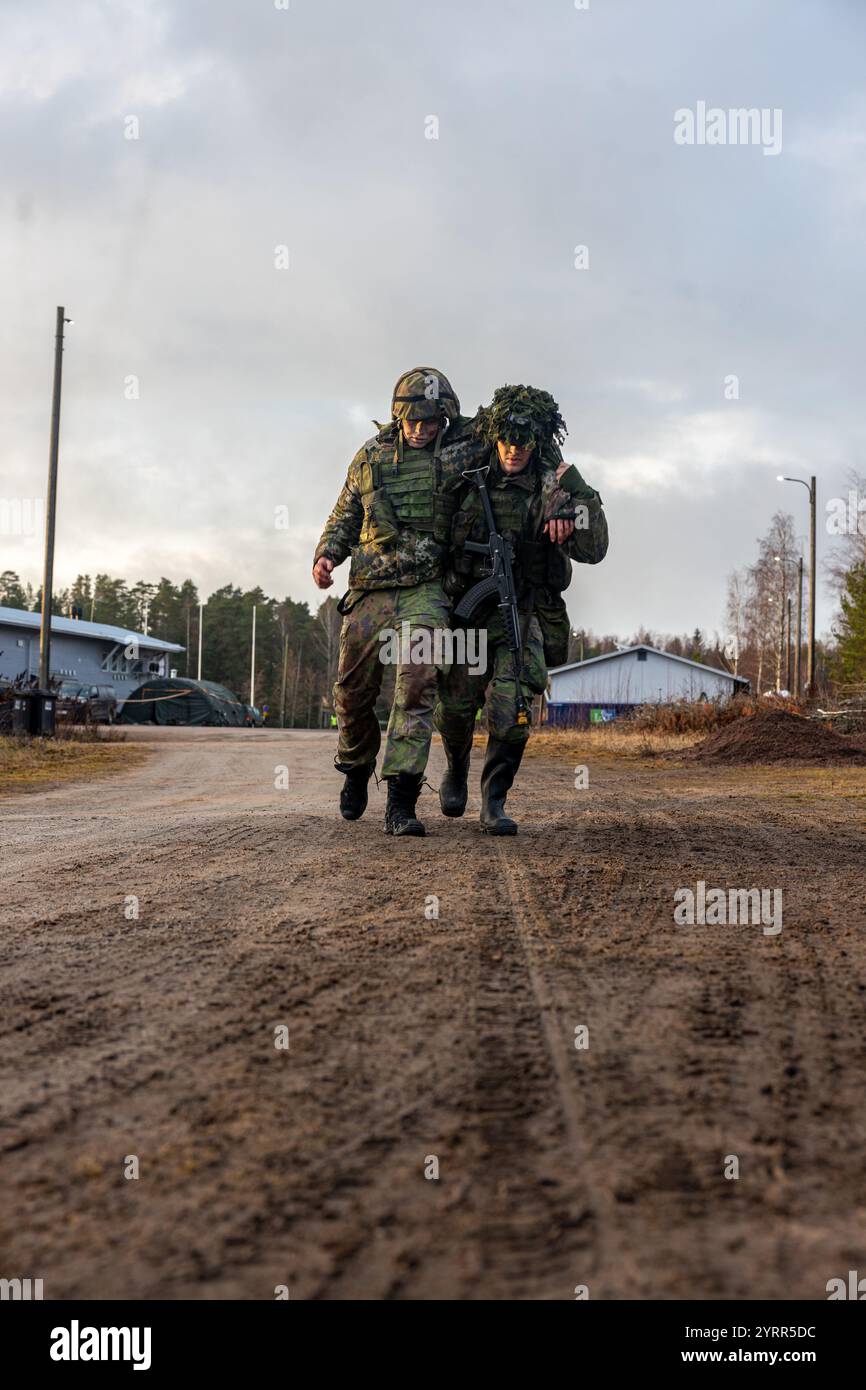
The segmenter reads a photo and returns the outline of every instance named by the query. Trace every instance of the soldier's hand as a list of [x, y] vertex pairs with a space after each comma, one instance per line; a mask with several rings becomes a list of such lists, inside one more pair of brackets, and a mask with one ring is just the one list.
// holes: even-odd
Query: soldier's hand
[[544, 530], [551, 542], [554, 543], [562, 544], [570, 538], [575, 529], [575, 522], [572, 520], [551, 520], [545, 524]]
[[334, 566], [334, 562], [325, 556], [321, 556], [314, 566], [312, 572], [315, 583], [321, 589], [325, 589], [333, 585], [333, 580], [331, 576]]

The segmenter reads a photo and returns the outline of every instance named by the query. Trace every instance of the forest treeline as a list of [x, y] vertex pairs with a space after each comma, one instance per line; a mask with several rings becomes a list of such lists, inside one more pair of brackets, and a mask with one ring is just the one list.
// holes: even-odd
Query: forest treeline
[[[797, 695], [797, 655], [800, 648], [800, 689], [805, 690], [809, 611], [808, 537], [798, 532], [792, 514], [777, 512], [764, 535], [758, 538], [755, 561], [728, 575], [726, 613], [727, 636], [725, 649], [732, 670], [748, 679], [754, 692], [787, 690]], [[851, 508], [850, 503], [845, 527], [833, 532], [835, 539], [828, 561], [818, 576], [818, 586], [828, 585], [837, 602], [829, 642], [816, 641], [815, 678], [817, 694], [862, 695], [866, 689], [866, 517], [863, 506]], [[866, 477], [850, 476], [850, 498], [866, 498]]]
[[[313, 615], [307, 603], [268, 597], [260, 587], [247, 592], [228, 584], [208, 596], [204, 602], [202, 632], [202, 677], [225, 685], [242, 699], [250, 702], [252, 614], [256, 608], [256, 671], [253, 704], [269, 706], [269, 721], [293, 727], [318, 727], [329, 720], [330, 691], [336, 675], [341, 620], [335, 598], [329, 596]], [[179, 676], [197, 677], [201, 596], [189, 578], [178, 585], [164, 577], [155, 583], [141, 580], [131, 585], [105, 574], [79, 576], [71, 587], [54, 593], [52, 612], [148, 634], [185, 647], [172, 663]], [[39, 611], [42, 591], [23, 585], [12, 571], [0, 574], [0, 605]]]
[[[270, 721], [279, 723], [284, 710], [288, 727], [318, 727], [330, 719], [331, 691], [336, 674], [341, 621], [336, 598], [328, 596], [313, 615], [305, 602], [268, 597], [259, 587], [247, 592], [228, 584], [206, 598], [202, 631], [202, 677], [222, 683], [246, 701], [250, 699], [252, 608], [256, 606], [256, 705], [268, 704]], [[157, 583], [139, 581], [132, 585], [107, 575], [83, 576], [68, 588], [55, 592], [53, 613], [114, 625], [132, 631], [143, 631], [186, 648], [173, 663], [181, 676], [197, 676], [200, 593], [191, 579], [176, 585], [165, 577]], [[711, 639], [696, 629], [692, 634], [664, 635], [641, 628], [626, 640], [615, 634], [598, 635], [584, 627], [572, 633], [568, 660], [579, 660], [616, 650], [618, 646], [644, 643], [723, 669], [731, 669], [718, 636]], [[42, 591], [21, 584], [19, 577], [9, 570], [0, 576], [0, 605], [39, 611]], [[386, 718], [393, 672], [385, 667], [380, 710]]]
[[[293, 727], [318, 727], [330, 721], [331, 692], [337, 669], [341, 620], [335, 597], [328, 596], [313, 614], [306, 602], [268, 597], [261, 588], [245, 591], [228, 584], [206, 597], [202, 631], [203, 677], [224, 684], [243, 699], [268, 708], [270, 721]], [[588, 659], [638, 642], [747, 677], [755, 693], [796, 689], [800, 563], [806, 548], [790, 514], [779, 512], [758, 542], [755, 561], [728, 576], [725, 634], [700, 631], [671, 635], [643, 628], [626, 637], [579, 628], [571, 634], [569, 661]], [[79, 576], [71, 587], [55, 593], [53, 612], [147, 633], [185, 647], [174, 663], [180, 676], [197, 676], [200, 595], [192, 579], [127, 582], [101, 573]], [[866, 688], [866, 529], [856, 528], [839, 538], [823, 579], [833, 587], [839, 601], [830, 642], [816, 645], [816, 685], [819, 692], [845, 693]], [[0, 605], [38, 611], [42, 595], [8, 569], [0, 575]], [[803, 565], [800, 684], [805, 688], [808, 617], [808, 576]], [[387, 718], [394, 671], [386, 665], [378, 712]], [[250, 692], [252, 613], [256, 609], [256, 691]], [[851, 480], [866, 494], [866, 479]]]

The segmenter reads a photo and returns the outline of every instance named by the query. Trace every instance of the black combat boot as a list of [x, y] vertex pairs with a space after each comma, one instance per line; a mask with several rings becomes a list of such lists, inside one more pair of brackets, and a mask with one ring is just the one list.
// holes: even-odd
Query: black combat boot
[[345, 781], [340, 793], [340, 809], [342, 817], [348, 820], [357, 820], [363, 815], [368, 803], [368, 783], [375, 767], [375, 763], [351, 767], [335, 763], [337, 770], [345, 773]]
[[416, 802], [424, 779], [423, 774], [412, 774], [403, 772], [386, 778], [388, 786], [384, 828], [386, 834], [416, 836], [425, 836], [426, 832], [424, 825], [415, 815]]
[[443, 743], [448, 765], [448, 769], [441, 781], [439, 791], [440, 806], [444, 815], [450, 817], [461, 817], [465, 812], [468, 795], [468, 777], [473, 738], [471, 733], [464, 744], [453, 744], [443, 735]]
[[505, 815], [505, 801], [521, 762], [526, 742], [503, 742], [489, 735], [481, 781], [482, 807], [480, 817], [483, 830], [487, 833], [497, 835], [515, 835], [518, 829], [516, 822]]

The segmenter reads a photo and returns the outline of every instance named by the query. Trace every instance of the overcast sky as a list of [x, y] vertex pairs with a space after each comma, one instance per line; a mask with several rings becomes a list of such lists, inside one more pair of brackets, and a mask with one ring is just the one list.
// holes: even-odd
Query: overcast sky
[[[627, 636], [641, 624], [665, 631], [722, 627], [726, 573], [754, 558], [755, 539], [781, 506], [807, 531], [807, 492], [775, 481], [779, 472], [819, 477], [819, 554], [827, 549], [822, 503], [845, 492], [848, 469], [863, 467], [864, 217], [866, 210], [866, 4], [853, 0], [594, 0], [582, 11], [570, 0], [365, 0], [173, 0], [3, 0], [0, 18], [2, 264], [0, 498], [41, 497], [46, 473], [55, 305], [73, 317], [65, 360], [56, 578], [62, 587], [80, 572], [195, 580], [204, 594], [227, 582], [318, 603], [309, 572], [313, 548], [354, 452], [388, 414], [391, 385], [402, 370], [423, 363], [445, 371], [469, 414], [505, 380], [552, 390], [570, 427], [565, 451], [603, 495], [613, 539], [605, 563], [579, 572], [568, 595], [572, 621]], [[766, 155], [761, 145], [677, 145], [674, 112], [706, 106], [781, 109], [782, 152]], [[0, 566], [39, 582], [41, 539], [1, 535]], [[834, 605], [822, 585], [818, 628], [828, 627]], [[275, 507], [289, 506], [289, 529], [275, 528]], [[575, 268], [575, 246], [588, 246], [589, 268]], [[725, 399], [727, 376], [739, 378], [739, 400]], [[288, 270], [274, 265], [278, 246], [288, 247]]]

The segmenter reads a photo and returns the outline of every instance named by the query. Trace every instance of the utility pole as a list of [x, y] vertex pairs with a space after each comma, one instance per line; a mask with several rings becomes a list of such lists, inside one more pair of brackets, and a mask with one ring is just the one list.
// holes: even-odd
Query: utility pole
[[199, 608], [198, 641], [198, 671], [197, 678], [200, 682], [202, 678], [202, 652], [203, 620], [203, 611], [204, 603], [200, 602]]
[[291, 713], [291, 727], [294, 728], [295, 724], [296, 710], [301, 664], [304, 646], [304, 639], [302, 635], [296, 657], [296, 668], [293, 686], [293, 691]]
[[48, 489], [42, 599], [40, 642], [40, 673], [39, 682], [42, 689], [48, 690], [50, 675], [51, 616], [52, 602], [58, 465], [64, 323], [73, 321], [66, 318], [64, 307], [58, 306], [56, 312], [55, 350], [48, 481]]
[[817, 491], [816, 475], [811, 475], [809, 484], [803, 479], [778, 475], [777, 480], [796, 482], [807, 488], [810, 500], [810, 543], [809, 600], [809, 625], [806, 697], [813, 698], [815, 694], [816, 594], [816, 513]]
[[810, 485], [810, 587], [809, 610], [808, 680], [807, 693], [810, 698], [814, 698], [815, 694], [816, 590], [816, 476], [812, 474]]
[[256, 635], [256, 606], [254, 602], [252, 610], [252, 633], [251, 656], [250, 694], [249, 703], [252, 707], [255, 702], [254, 696], [255, 692], [255, 657]]
[[785, 622], [785, 568], [782, 557], [774, 554], [774, 561], [777, 566], [780, 583], [779, 603], [780, 613], [780, 618], [778, 644], [775, 660], [776, 671], [775, 688], [776, 694], [780, 693], [782, 687], [784, 664]]
[[787, 602], [787, 621], [786, 644], [786, 688], [790, 696], [792, 687], [792, 655], [791, 651], [792, 631], [792, 599], [788, 595]]
[[801, 553], [798, 563], [798, 611], [797, 634], [797, 643], [795, 663], [795, 692], [798, 699], [801, 693], [802, 634], [803, 579], [803, 558]]
[[285, 729], [286, 698], [287, 678], [288, 650], [288, 631], [284, 632], [281, 692], [280, 723], [281, 727]]

